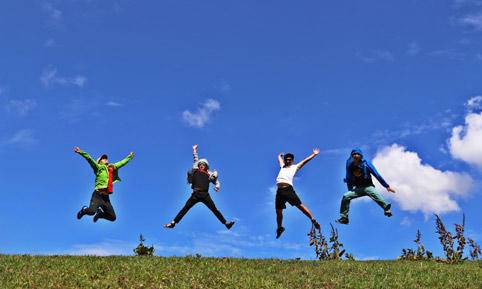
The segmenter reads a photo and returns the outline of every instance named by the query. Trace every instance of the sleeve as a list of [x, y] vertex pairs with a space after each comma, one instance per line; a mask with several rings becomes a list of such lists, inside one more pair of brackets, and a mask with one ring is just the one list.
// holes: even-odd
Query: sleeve
[[388, 188], [389, 186], [389, 185], [383, 178], [376, 169], [374, 165], [371, 162], [367, 161], [366, 161], [369, 171], [379, 182], [383, 187]]
[[215, 171], [211, 173], [210, 174], [210, 181], [216, 186], [214, 187], [218, 189], [219, 190], [220, 188], [220, 183], [218, 177], [218, 173], [219, 172]]
[[94, 171], [97, 171], [98, 169], [98, 164], [88, 153], [84, 151], [80, 151], [79, 154], [87, 160], [87, 161]]
[[199, 159], [198, 154], [197, 152], [193, 152], [193, 167], [191, 168], [196, 169], [198, 168], [198, 161]]
[[350, 167], [352, 161], [351, 157], [347, 160], [346, 165], [346, 175], [344, 181], [347, 185], [347, 188], [350, 192], [353, 188], [352, 177], [351, 178]]
[[118, 169], [122, 167], [128, 163], [133, 157], [134, 156], [128, 155], [127, 157], [120, 161], [113, 164], [113, 166], [116, 168], [114, 169]]

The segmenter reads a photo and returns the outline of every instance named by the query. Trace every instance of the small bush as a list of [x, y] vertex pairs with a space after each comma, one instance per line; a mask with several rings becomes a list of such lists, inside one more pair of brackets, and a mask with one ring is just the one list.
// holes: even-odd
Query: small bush
[[[331, 229], [329, 243], [330, 241], [331, 246], [330, 246], [321, 232], [322, 230], [316, 229], [313, 225], [308, 235], [310, 239], [309, 244], [315, 248], [315, 252], [317, 259], [322, 260], [341, 260], [345, 253], [345, 249], [343, 249], [343, 244], [339, 242], [339, 235], [337, 229], [330, 223]], [[356, 260], [352, 254], [346, 254], [345, 257], [348, 260]]]
[[147, 247], [144, 244], [145, 239], [141, 233], [139, 238], [140, 244], [133, 250], [136, 256], [153, 256], [155, 251], [153, 246]]
[[415, 261], [420, 260], [429, 260], [433, 259], [433, 255], [431, 251], [425, 250], [425, 248], [421, 241], [421, 234], [419, 230], [417, 230], [416, 237], [417, 238], [413, 241], [416, 243], [417, 247], [416, 251], [412, 249], [402, 249], [402, 255], [397, 259], [402, 260], [411, 260]]

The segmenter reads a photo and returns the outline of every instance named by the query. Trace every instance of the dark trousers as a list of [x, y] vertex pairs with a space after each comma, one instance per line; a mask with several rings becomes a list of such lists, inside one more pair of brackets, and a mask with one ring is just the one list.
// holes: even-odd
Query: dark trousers
[[[98, 214], [99, 218], [102, 218], [111, 221], [116, 221], [116, 215], [112, 205], [108, 194], [104, 194], [99, 192], [100, 191], [95, 190], [92, 195], [90, 202], [89, 208], [84, 209], [84, 213], [88, 215], [93, 215]], [[101, 208], [101, 210], [97, 209]]]
[[204, 192], [194, 191], [191, 196], [187, 201], [183, 208], [179, 212], [174, 219], [174, 222], [179, 223], [180, 221], [184, 216], [193, 206], [199, 202], [201, 202], [205, 204], [214, 214], [222, 224], [226, 224], [226, 220], [221, 213], [216, 207], [208, 192]]

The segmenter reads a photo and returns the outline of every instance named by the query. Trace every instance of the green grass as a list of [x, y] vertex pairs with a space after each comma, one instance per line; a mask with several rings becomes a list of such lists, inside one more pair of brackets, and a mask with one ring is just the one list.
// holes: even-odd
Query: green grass
[[223, 258], [199, 258], [195, 257], [175, 258], [153, 257], [130, 257], [116, 256], [112, 257], [68, 256], [34, 256], [0, 255], [0, 289], [19, 288], [152, 288], [297, 288], [439, 288], [482, 289], [482, 262], [466, 262], [461, 264], [451, 265], [432, 262], [390, 261], [323, 261], [274, 260], [267, 259], [261, 260]]

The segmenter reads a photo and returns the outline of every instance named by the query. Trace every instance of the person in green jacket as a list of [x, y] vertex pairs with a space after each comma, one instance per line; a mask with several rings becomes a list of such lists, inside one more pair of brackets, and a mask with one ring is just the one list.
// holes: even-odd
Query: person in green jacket
[[116, 215], [110, 200], [109, 195], [113, 193], [113, 184], [119, 181], [118, 170], [129, 162], [135, 155], [132, 151], [127, 157], [120, 161], [112, 164], [109, 163], [107, 154], [101, 155], [96, 161], [86, 152], [82, 151], [79, 147], [75, 147], [74, 152], [79, 154], [84, 157], [92, 168], [96, 177], [95, 180], [95, 188], [91, 198], [89, 207], [83, 206], [77, 214], [77, 219], [81, 219], [85, 215], [94, 215], [93, 221], [96, 222], [101, 218], [114, 222], [116, 219]]

